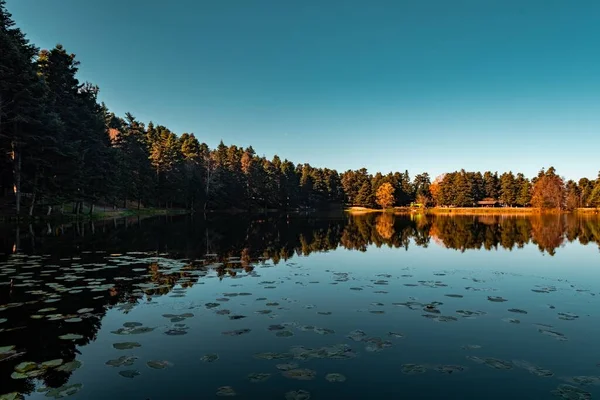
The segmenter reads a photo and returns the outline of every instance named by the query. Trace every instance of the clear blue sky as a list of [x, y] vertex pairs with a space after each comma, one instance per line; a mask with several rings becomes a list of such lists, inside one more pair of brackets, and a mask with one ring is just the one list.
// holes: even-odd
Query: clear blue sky
[[433, 175], [462, 168], [469, 170], [518, 170], [530, 175], [551, 164], [566, 178], [595, 177], [600, 167], [600, 0], [495, 0], [365, 1], [342, 0], [264, 1], [189, 0], [153, 1], [147, 0], [61, 1], [7, 0], [7, 6], [17, 23], [35, 44], [46, 49], [60, 42], [81, 61], [80, 78], [100, 85], [102, 99], [119, 116], [129, 111], [140, 119], [165, 125], [177, 133], [192, 132], [212, 147], [222, 139], [226, 144], [252, 145], [258, 153], [343, 170], [365, 166], [372, 172], [408, 169], [412, 175], [426, 170]]

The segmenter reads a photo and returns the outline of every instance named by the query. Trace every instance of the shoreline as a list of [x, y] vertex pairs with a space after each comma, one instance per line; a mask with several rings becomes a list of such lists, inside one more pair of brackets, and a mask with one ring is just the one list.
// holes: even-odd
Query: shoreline
[[373, 213], [388, 213], [397, 215], [412, 214], [456, 215], [523, 215], [556, 214], [570, 214], [595, 215], [600, 214], [600, 209], [596, 208], [580, 208], [572, 211], [560, 210], [542, 210], [537, 208], [527, 207], [499, 207], [495, 208], [479, 207], [464, 207], [448, 208], [442, 207], [422, 208], [400, 207], [395, 207], [391, 209], [378, 209], [362, 207], [348, 207], [344, 211], [353, 215], [359, 215]]

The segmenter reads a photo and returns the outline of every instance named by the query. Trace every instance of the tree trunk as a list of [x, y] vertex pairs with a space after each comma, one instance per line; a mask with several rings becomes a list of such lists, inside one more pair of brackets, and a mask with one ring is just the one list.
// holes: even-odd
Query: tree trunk
[[33, 187], [32, 194], [32, 198], [29, 210], [29, 215], [30, 217], [33, 216], [33, 211], [34, 213], [36, 199], [37, 191], [38, 174], [36, 173], [35, 172]]
[[92, 216], [94, 212], [95, 206], [96, 205], [92, 202], [90, 205], [89, 215]]
[[14, 186], [13, 190], [15, 195], [16, 215], [18, 216], [20, 215], [21, 197], [21, 154], [17, 144], [14, 139], [11, 144], [12, 149], [11, 155], [13, 163]]
[[51, 215], [52, 211], [52, 206], [50, 205], [49, 204], [48, 209], [46, 215], [49, 216]]
[[138, 198], [137, 210], [139, 211], [141, 207], [141, 200], [142, 199]]
[[31, 203], [29, 209], [29, 215], [30, 217], [33, 216], [34, 209], [35, 207], [36, 195], [35, 188], [32, 197]]

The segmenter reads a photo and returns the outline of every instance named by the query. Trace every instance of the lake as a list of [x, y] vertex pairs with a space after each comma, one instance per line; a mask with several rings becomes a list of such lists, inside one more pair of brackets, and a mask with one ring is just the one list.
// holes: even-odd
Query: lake
[[600, 219], [565, 215], [517, 217], [456, 217], [374, 214], [359, 216], [337, 215], [209, 216], [207, 220], [187, 216], [120, 219], [64, 225], [0, 226], [0, 395], [0, 399], [41, 398], [106, 399], [204, 399], [235, 396], [242, 399], [469, 399], [544, 398], [589, 399], [600, 394]]

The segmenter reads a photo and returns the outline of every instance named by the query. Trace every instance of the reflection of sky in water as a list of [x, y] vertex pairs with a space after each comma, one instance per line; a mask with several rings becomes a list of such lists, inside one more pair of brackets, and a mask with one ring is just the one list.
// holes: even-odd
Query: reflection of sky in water
[[[540, 253], [536, 246], [528, 245], [524, 249], [459, 252], [431, 243], [428, 248], [411, 246], [409, 250], [370, 246], [365, 253], [343, 249], [290, 259], [292, 266], [282, 263], [272, 268], [257, 267], [254, 272], [258, 276], [245, 276], [234, 279], [202, 278], [182, 298], [163, 296], [137, 306], [127, 314], [115, 309], [108, 311], [96, 341], [80, 349], [84, 367], [73, 373], [70, 383], [84, 383], [84, 390], [74, 398], [97, 399], [113, 398], [158, 399], [213, 398], [218, 387], [232, 385], [241, 398], [282, 398], [290, 390], [308, 389], [314, 398], [459, 398], [464, 399], [551, 398], [550, 390], [565, 382], [559, 378], [576, 375], [600, 375], [597, 339], [600, 335], [600, 319], [597, 315], [598, 291], [600, 257], [596, 245], [567, 244], [552, 257]], [[307, 361], [257, 360], [251, 355], [261, 352], [285, 352], [292, 346], [322, 347], [346, 342], [358, 353], [358, 357], [348, 360], [319, 359]], [[552, 378], [537, 377], [523, 369], [497, 370], [466, 359], [467, 355], [512, 360], [524, 360], [556, 373]], [[412, 300], [425, 303], [439, 300], [441, 314], [459, 317], [457, 322], [438, 322], [422, 317], [423, 311], [391, 305]], [[369, 335], [392, 341], [394, 346], [375, 353], [366, 352], [364, 343], [352, 342], [344, 337], [354, 329], [362, 329]], [[322, 335], [293, 328], [294, 337], [278, 338], [266, 327], [285, 322], [334, 329], [336, 334]], [[317, 372], [317, 379], [310, 381], [297, 381], [282, 377], [275, 364], [293, 362]], [[162, 314], [189, 313], [196, 315], [182, 322], [189, 326], [188, 335], [168, 336], [162, 333], [172, 325]], [[129, 321], [138, 321], [157, 330], [143, 335], [121, 336], [110, 333]], [[106, 361], [130, 354], [140, 357], [132, 367], [113, 368], [105, 365]], [[551, 324], [553, 330], [565, 334], [569, 341], [560, 341], [540, 333], [534, 323]], [[203, 305], [232, 292], [251, 292], [251, 296], [231, 297], [218, 308], [209, 310]], [[464, 372], [447, 375], [431, 370], [437, 364], [456, 364], [469, 368]], [[424, 364], [430, 368], [425, 374], [405, 375], [399, 371], [404, 363]], [[250, 383], [245, 377], [252, 372], [273, 373], [272, 377], [264, 383]], [[112, 343], [138, 340], [142, 348], [122, 351], [113, 349]], [[144, 363], [151, 360], [168, 360], [175, 366], [162, 370], [149, 369]], [[467, 320], [454, 313], [459, 309], [485, 311], [486, 315]], [[348, 379], [343, 383], [329, 383], [323, 377], [332, 372], [343, 373]], [[214, 312], [224, 308], [248, 317], [237, 321]], [[131, 380], [117, 375], [122, 369], [138, 369], [142, 374]], [[249, 334], [236, 337], [223, 336], [221, 332], [244, 328], [252, 329]], [[420, 281], [442, 281], [447, 287], [406, 286]], [[220, 359], [212, 364], [199, 360], [206, 353], [219, 353]], [[571, 312], [581, 317], [572, 321], [558, 320], [558, 312]], [[348, 282], [335, 282], [333, 272], [348, 272]], [[555, 292], [537, 293], [531, 291], [537, 285], [556, 288]], [[486, 296], [502, 296], [507, 302], [489, 302]], [[465, 350], [460, 347], [469, 344], [482, 345], [480, 350]], [[403, 339], [387, 337], [390, 331], [404, 333]], [[275, 281], [276, 289], [266, 289], [262, 281]], [[510, 307], [526, 310], [526, 315], [507, 312]], [[284, 310], [264, 305], [268, 301], [277, 301]], [[259, 315], [254, 311], [272, 309], [272, 315]], [[598, 394], [598, 386], [585, 386], [585, 390]], [[520, 324], [505, 323], [504, 318], [520, 319]], [[444, 294], [461, 294], [465, 298], [449, 298]], [[388, 285], [375, 285], [376, 280], [388, 280]], [[384, 315], [371, 314], [369, 310], [384, 310]], [[316, 311], [331, 311], [332, 315], [318, 315]], [[576, 292], [587, 288], [592, 292]], [[384, 306], [371, 305], [380, 301]], [[359, 286], [361, 291], [349, 290]]]

